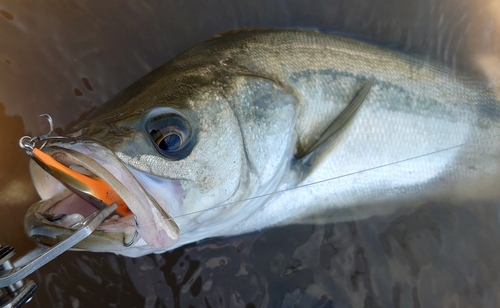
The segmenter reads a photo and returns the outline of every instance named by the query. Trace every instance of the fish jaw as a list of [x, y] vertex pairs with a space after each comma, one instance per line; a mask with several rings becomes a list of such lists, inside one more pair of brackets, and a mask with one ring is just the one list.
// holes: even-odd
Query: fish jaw
[[[93, 142], [79, 142], [74, 144], [64, 143], [58, 143], [44, 149], [44, 152], [65, 165], [83, 167], [86, 172], [103, 180], [121, 197], [131, 211], [131, 215], [121, 217], [114, 215], [99, 226], [97, 231], [86, 241], [79, 244], [74, 248], [95, 251], [112, 251], [117, 253], [133, 247], [149, 250], [164, 250], [173, 245], [178, 239], [180, 234], [178, 226], [172, 218], [142, 186], [124, 164], [108, 149]], [[74, 233], [73, 224], [94, 212], [98, 209], [78, 196], [53, 177], [40, 168], [36, 163], [32, 162], [30, 166], [33, 182], [42, 200], [34, 204], [27, 213], [25, 221], [25, 227], [29, 236], [45, 244], [53, 245], [58, 241], [70, 236]], [[176, 193], [180, 191], [178, 180], [166, 180], [165, 184], [166, 190], [173, 192], [168, 197], [177, 204], [182, 196]]]

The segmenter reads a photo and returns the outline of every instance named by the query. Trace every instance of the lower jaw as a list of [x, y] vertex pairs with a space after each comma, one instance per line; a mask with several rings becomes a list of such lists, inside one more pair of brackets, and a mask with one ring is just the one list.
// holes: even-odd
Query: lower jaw
[[[26, 213], [24, 223], [25, 231], [30, 238], [41, 244], [51, 246], [65, 240], [74, 234], [77, 228], [66, 227], [63, 218], [60, 222], [47, 220], [46, 215], [50, 213], [50, 209], [54, 206], [49, 203], [54, 201], [52, 198], [45, 200], [41, 200], [32, 205]], [[93, 233], [73, 247], [72, 250], [100, 251], [101, 252], [119, 252], [132, 246], [139, 246], [141, 241], [134, 226], [129, 226], [120, 231], [116, 230], [113, 232], [106, 226], [114, 222], [112, 217], [100, 225]], [[127, 222], [120, 222], [124, 224]]]

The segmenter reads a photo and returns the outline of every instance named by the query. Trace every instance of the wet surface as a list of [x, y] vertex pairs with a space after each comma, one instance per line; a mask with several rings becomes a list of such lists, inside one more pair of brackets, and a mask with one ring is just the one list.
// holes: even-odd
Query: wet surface
[[[477, 78], [487, 78], [486, 82], [495, 83], [500, 71], [498, 14], [500, 6], [496, 1], [432, 0], [320, 1], [307, 4], [302, 1], [155, 1], [126, 3], [81, 1], [75, 2], [39, 1], [32, 3], [5, 2], [0, 5], [0, 138], [0, 243], [13, 245], [20, 254], [34, 245], [22, 233], [22, 218], [28, 206], [37, 199], [27, 171], [28, 158], [16, 144], [21, 135], [45, 133], [47, 126], [37, 115], [45, 113], [52, 115], [60, 131], [90, 109], [102, 103], [128, 85], [189, 47], [219, 32], [246, 27], [312, 28], [358, 38], [440, 61], [457, 70], [478, 73]], [[363, 220], [330, 224], [294, 225], [228, 239], [216, 239], [186, 246], [168, 253], [129, 259], [108, 254], [69, 252], [31, 276], [40, 286], [30, 307], [145, 307], [293, 307], [495, 307], [499, 305], [499, 212], [493, 199], [490, 203], [452, 204], [428, 204], [418, 207], [406, 207], [397, 213]]]
[[21, 252], [35, 246], [26, 240], [22, 223], [28, 205], [37, 200], [36, 192], [31, 182], [28, 165], [29, 157], [18, 150], [19, 134], [25, 135], [23, 119], [19, 116], [6, 116], [4, 105], [0, 102], [0, 132], [2, 143], [4, 150], [0, 151], [0, 208], [2, 220], [1, 233], [0, 237], [2, 245], [9, 245], [18, 247]]
[[172, 252], [133, 259], [104, 254], [69, 252], [34, 275], [40, 286], [33, 305], [43, 307], [47, 304], [63, 307], [92, 307], [96, 305], [114, 307], [370, 307], [497, 307], [499, 302], [500, 264], [496, 257], [500, 252], [500, 239], [491, 235], [500, 233], [498, 205], [492, 204], [479, 204], [463, 206], [452, 206], [445, 204], [427, 204], [414, 209], [401, 211], [389, 216], [375, 217], [365, 220], [331, 224], [307, 225], [292, 225], [233, 238], [207, 240], [200, 243], [185, 246]]

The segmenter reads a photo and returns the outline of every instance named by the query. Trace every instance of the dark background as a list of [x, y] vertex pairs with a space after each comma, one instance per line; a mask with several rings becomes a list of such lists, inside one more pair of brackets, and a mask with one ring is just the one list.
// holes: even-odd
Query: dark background
[[[48, 127], [37, 115], [48, 112], [61, 129], [142, 76], [191, 46], [219, 32], [237, 28], [307, 28], [340, 34], [442, 62], [454, 69], [468, 73], [485, 82], [495, 83], [500, 67], [498, 59], [500, 2], [496, 1], [437, 0], [239, 1], [54, 1], [16, 1], [0, 3], [0, 163], [0, 243], [13, 245], [20, 255], [35, 246], [25, 236], [22, 227], [23, 213], [37, 198], [28, 175], [28, 157], [19, 149], [17, 142], [22, 135], [44, 133]], [[499, 305], [499, 214], [495, 200], [478, 204], [443, 204], [431, 203], [405, 208], [389, 216], [376, 216], [365, 220], [331, 224], [293, 225], [233, 238], [213, 239], [183, 247], [168, 253], [131, 259], [105, 254], [68, 252], [32, 276], [40, 286], [30, 307], [154, 307], [158, 306], [179, 307], [363, 307], [495, 307]]]

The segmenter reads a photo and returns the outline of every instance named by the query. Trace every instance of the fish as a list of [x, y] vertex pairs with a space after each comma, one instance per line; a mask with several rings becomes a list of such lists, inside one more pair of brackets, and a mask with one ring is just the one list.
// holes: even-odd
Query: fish
[[[63, 136], [52, 139], [39, 151], [48, 158], [34, 158], [30, 164], [31, 176], [41, 199], [30, 207], [25, 218], [25, 228], [29, 237], [45, 245], [53, 245], [71, 236], [81, 220], [111, 203], [118, 202], [122, 209], [101, 224], [97, 230], [72, 249], [100, 252], [111, 252], [131, 257], [162, 252], [207, 238], [238, 235], [274, 226], [322, 218], [340, 221], [394, 211], [403, 203], [411, 204], [432, 200], [474, 200], [499, 197], [496, 187], [500, 172], [500, 108], [497, 88], [432, 61], [358, 41], [315, 31], [247, 29], [231, 31], [217, 35], [191, 48], [164, 65], [154, 70], [100, 106]], [[92, 192], [84, 180], [74, 180], [80, 175], [106, 187], [103, 197]], [[51, 160], [62, 173], [48, 166], [47, 160]]]

